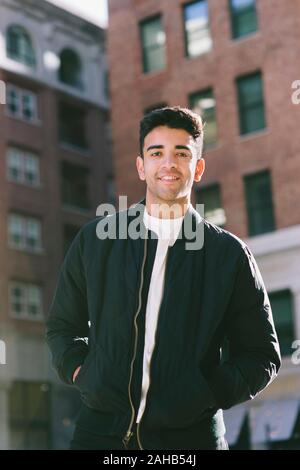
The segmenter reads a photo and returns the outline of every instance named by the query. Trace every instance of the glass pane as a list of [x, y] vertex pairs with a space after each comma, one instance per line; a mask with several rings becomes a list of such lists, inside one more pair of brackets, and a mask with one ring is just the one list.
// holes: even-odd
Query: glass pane
[[262, 104], [261, 105], [242, 110], [241, 119], [241, 133], [242, 135], [262, 129], [266, 127], [264, 111]]
[[34, 120], [36, 117], [36, 100], [34, 95], [33, 94], [24, 92], [22, 96], [22, 102], [23, 118], [27, 119], [28, 120]]
[[7, 107], [10, 113], [14, 115], [20, 114], [19, 113], [20, 109], [19, 96], [18, 90], [7, 85]]
[[19, 316], [25, 315], [24, 314], [26, 310], [26, 289], [24, 285], [25, 284], [17, 283], [12, 283], [10, 286], [10, 304], [11, 312]]
[[25, 167], [24, 172], [25, 180], [28, 184], [37, 185], [39, 182], [39, 162], [38, 157], [28, 154], [27, 154], [25, 158]]
[[202, 92], [196, 93], [190, 96], [190, 108], [201, 116], [204, 124], [204, 148], [208, 148], [216, 144], [217, 140], [217, 134], [216, 111], [216, 104], [214, 96], [212, 90], [208, 90]]
[[248, 217], [249, 235], [256, 235], [274, 230], [275, 228], [275, 223], [273, 207], [272, 193], [270, 176], [269, 172], [263, 172], [253, 175], [247, 176], [245, 179], [245, 184], [247, 207]]
[[291, 292], [287, 290], [271, 293], [269, 294], [274, 320], [279, 340], [282, 355], [291, 355], [293, 351], [291, 347], [292, 343], [294, 340], [294, 329], [293, 318], [292, 299]]
[[211, 50], [212, 44], [212, 40], [210, 35], [208, 13], [208, 8], [207, 1], [201, 0], [184, 7], [184, 15], [186, 39], [186, 51], [188, 56], [195, 57]]
[[70, 144], [83, 149], [87, 148], [86, 134], [85, 121], [85, 113], [84, 109], [64, 103], [59, 103], [59, 135], [60, 141], [65, 143]]
[[30, 37], [26, 30], [20, 26], [14, 25], [9, 28], [7, 32], [7, 55], [15, 60], [31, 67], [35, 66], [35, 56], [34, 51]]
[[62, 188], [62, 199], [63, 203], [80, 208], [87, 209], [90, 207], [89, 198], [89, 173], [85, 168], [67, 163], [63, 163], [62, 168], [62, 182], [61, 180]]
[[27, 307], [28, 315], [34, 317], [43, 315], [42, 314], [42, 298], [41, 289], [39, 286], [29, 285], [27, 287]]
[[23, 246], [24, 238], [24, 224], [23, 217], [19, 216], [15, 214], [11, 214], [9, 217], [9, 222], [8, 226], [9, 230], [9, 238], [12, 243], [16, 246]]
[[219, 185], [215, 185], [210, 187], [197, 190], [196, 197], [196, 201], [200, 204], [204, 204], [204, 215], [206, 219], [210, 222], [215, 224], [219, 226], [224, 226], [226, 222], [226, 218], [224, 209], [222, 207], [220, 189]]
[[146, 22], [141, 25], [141, 33], [143, 52], [144, 72], [150, 72], [159, 70], [165, 68], [165, 42], [166, 38], [162, 26], [160, 17]]
[[49, 384], [19, 381], [14, 383], [9, 394], [9, 410], [10, 432], [10, 449], [45, 449], [49, 448], [50, 440], [50, 388]]
[[23, 181], [23, 156], [22, 154], [19, 150], [11, 148], [9, 150], [8, 148], [7, 158], [8, 178], [11, 180], [21, 182]]
[[79, 57], [76, 52], [70, 49], [64, 49], [60, 55], [59, 80], [67, 84], [82, 89], [81, 68], [81, 63]]
[[261, 129], [266, 127], [263, 96], [262, 80], [260, 72], [249, 76], [239, 78], [237, 81], [239, 106], [240, 126], [240, 131], [241, 135]]
[[255, 1], [253, 0], [231, 0], [230, 3], [231, 10], [232, 28], [232, 34], [234, 38], [238, 38], [251, 33], [257, 30], [257, 19]]
[[38, 220], [32, 219], [27, 219], [26, 228], [26, 238], [27, 246], [30, 248], [36, 248], [41, 246], [41, 224]]

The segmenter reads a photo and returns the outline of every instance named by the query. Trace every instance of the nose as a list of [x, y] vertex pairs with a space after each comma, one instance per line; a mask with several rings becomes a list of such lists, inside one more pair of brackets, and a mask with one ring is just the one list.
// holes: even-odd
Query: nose
[[171, 153], [166, 153], [164, 158], [163, 161], [163, 168], [169, 169], [170, 168], [177, 168], [177, 161], [174, 155], [170, 152]]

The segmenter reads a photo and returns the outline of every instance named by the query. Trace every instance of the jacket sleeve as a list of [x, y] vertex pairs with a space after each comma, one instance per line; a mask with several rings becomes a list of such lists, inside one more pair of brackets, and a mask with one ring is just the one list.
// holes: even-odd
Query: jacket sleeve
[[253, 398], [269, 384], [274, 380], [281, 365], [281, 357], [278, 340], [274, 325], [270, 303], [259, 269], [253, 256], [246, 245], [239, 259], [239, 266], [233, 291], [227, 311], [228, 315], [227, 334], [229, 350], [228, 359], [211, 372], [208, 378], [209, 384], [215, 396], [218, 406], [225, 409]]
[[82, 256], [83, 230], [80, 230], [73, 241], [67, 253], [61, 268], [54, 296], [50, 307], [46, 324], [46, 340], [52, 355], [52, 364], [62, 381], [68, 384], [73, 384], [72, 380], [73, 374], [76, 368], [83, 363], [88, 351], [87, 339], [89, 331], [88, 320], [88, 313], [85, 271]]

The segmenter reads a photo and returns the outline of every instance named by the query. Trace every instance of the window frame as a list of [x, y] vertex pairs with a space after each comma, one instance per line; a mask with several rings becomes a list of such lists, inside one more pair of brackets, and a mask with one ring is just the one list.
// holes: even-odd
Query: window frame
[[[28, 123], [39, 123], [38, 108], [38, 98], [37, 93], [22, 88], [10, 83], [8, 83], [6, 87], [6, 112], [9, 117], [16, 118]], [[29, 96], [33, 103], [33, 110], [34, 110], [32, 118], [27, 118], [24, 110], [24, 98]], [[13, 112], [10, 107], [10, 102], [9, 95], [10, 91], [15, 91], [18, 104], [18, 108], [17, 112]]]
[[[33, 188], [38, 188], [41, 186], [40, 171], [40, 157], [36, 154], [32, 152], [16, 147], [12, 146], [8, 146], [6, 150], [6, 175], [8, 181], [14, 183], [27, 186]], [[19, 157], [21, 163], [20, 168], [20, 179], [15, 178], [11, 175], [11, 171], [15, 168], [10, 164], [12, 159], [13, 153]], [[34, 179], [33, 178], [34, 183], [30, 182], [30, 181], [26, 176], [26, 163], [31, 160], [36, 162], [36, 171]]]
[[[40, 322], [44, 320], [43, 287], [39, 284], [34, 284], [30, 282], [27, 282], [15, 280], [11, 280], [9, 283], [9, 307], [10, 317], [14, 319], [21, 320], [25, 320], [29, 321]], [[23, 293], [23, 314], [17, 314], [13, 307], [13, 304], [16, 303], [12, 291], [18, 287]], [[30, 302], [30, 295], [29, 291], [34, 288], [38, 292], [39, 300], [37, 303], [38, 309], [38, 313], [34, 316], [29, 312]]]
[[[259, 236], [268, 233], [273, 233], [276, 229], [276, 222], [274, 202], [272, 183], [272, 175], [270, 169], [260, 171], [253, 173], [244, 175], [244, 190], [246, 206], [247, 218], [247, 228], [249, 237]], [[268, 187], [269, 191], [269, 200], [270, 204], [264, 208], [263, 206], [257, 206], [257, 203], [253, 203], [253, 198], [250, 202], [250, 193], [255, 194], [258, 192], [254, 189], [252, 187], [250, 192], [250, 185], [255, 179], [255, 178], [267, 176]], [[260, 214], [268, 209], [265, 208], [268, 208], [270, 218], [271, 222], [269, 228], [263, 230], [255, 228], [255, 223], [254, 209], [258, 214], [262, 221], [265, 217]], [[256, 205], [258, 208], [255, 209]]]
[[[140, 41], [142, 56], [142, 74], [147, 75], [154, 73], [160, 73], [166, 70], [167, 66], [167, 39], [165, 30], [164, 26], [163, 17], [160, 12], [157, 14], [152, 16], [148, 18], [144, 18], [143, 20], [139, 22], [139, 33]], [[145, 45], [144, 36], [143, 32], [146, 25], [148, 25], [152, 22], [156, 21], [159, 20], [161, 28], [161, 32], [164, 34], [163, 44], [159, 46], [162, 50], [163, 56], [162, 60], [163, 62], [163, 66], [159, 68], [152, 69], [147, 66], [147, 50], [150, 47]], [[155, 42], [151, 47], [153, 48], [155, 46]]]
[[[239, 136], [243, 138], [247, 136], [265, 131], [267, 129], [266, 110], [266, 103], [264, 91], [264, 86], [263, 73], [259, 70], [245, 75], [239, 76], [235, 79], [236, 85], [236, 89], [238, 106], [239, 124]], [[253, 79], [256, 77], [260, 77], [260, 82], [261, 96], [250, 104], [246, 105], [242, 103], [242, 98], [241, 83], [245, 80]], [[262, 113], [263, 123], [263, 127], [260, 127], [246, 131], [245, 118], [248, 109], [258, 108], [259, 105]]]
[[[43, 251], [42, 234], [42, 222], [40, 218], [29, 216], [25, 216], [16, 212], [10, 212], [8, 215], [8, 243], [9, 247], [15, 250], [18, 250], [35, 254], [39, 254]], [[28, 245], [28, 223], [34, 221], [37, 225], [40, 237], [38, 237], [36, 246], [34, 248]], [[19, 221], [21, 228], [21, 240], [20, 244], [15, 243], [13, 239], [14, 234], [11, 229], [13, 224], [13, 218]]]
[[[184, 50], [185, 58], [190, 59], [196, 59], [202, 56], [211, 52], [213, 48], [213, 39], [211, 34], [210, 21], [209, 6], [209, 2], [206, 0], [192, 0], [182, 5], [182, 17], [184, 36]], [[210, 47], [206, 50], [196, 55], [191, 55], [189, 52], [189, 40], [188, 33], [186, 25], [187, 22], [186, 17], [186, 9], [190, 6], [197, 3], [202, 3], [204, 2], [206, 3], [207, 11], [207, 30], [209, 34], [210, 42]]]
[[237, 17], [246, 13], [244, 12], [239, 12], [235, 9], [233, 8], [232, 3], [233, 0], [228, 0], [228, 6], [230, 18], [231, 34], [231, 38], [233, 41], [237, 41], [245, 39], [249, 37], [250, 36], [255, 35], [259, 31], [259, 27], [257, 9], [256, 0], [253, 0], [254, 5], [253, 5], [256, 27], [257, 28], [246, 33], [237, 35], [239, 34], [236, 33], [235, 22], [237, 21]]
[[[22, 64], [31, 69], [35, 69], [37, 64], [36, 54], [36, 50], [34, 46], [32, 38], [29, 32], [22, 25], [16, 24], [11, 24], [7, 27], [5, 36], [6, 46], [6, 56], [10, 59]], [[17, 51], [13, 52], [11, 48], [11, 34], [15, 34], [17, 38], [16, 42], [17, 48], [16, 46]]]

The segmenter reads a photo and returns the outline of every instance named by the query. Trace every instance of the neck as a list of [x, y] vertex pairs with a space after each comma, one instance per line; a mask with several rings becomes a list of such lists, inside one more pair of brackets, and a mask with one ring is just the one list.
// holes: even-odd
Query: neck
[[174, 219], [178, 218], [183, 217], [186, 213], [190, 204], [190, 198], [186, 197], [179, 200], [173, 201], [154, 202], [149, 200], [146, 196], [146, 208], [149, 215], [162, 219]]

